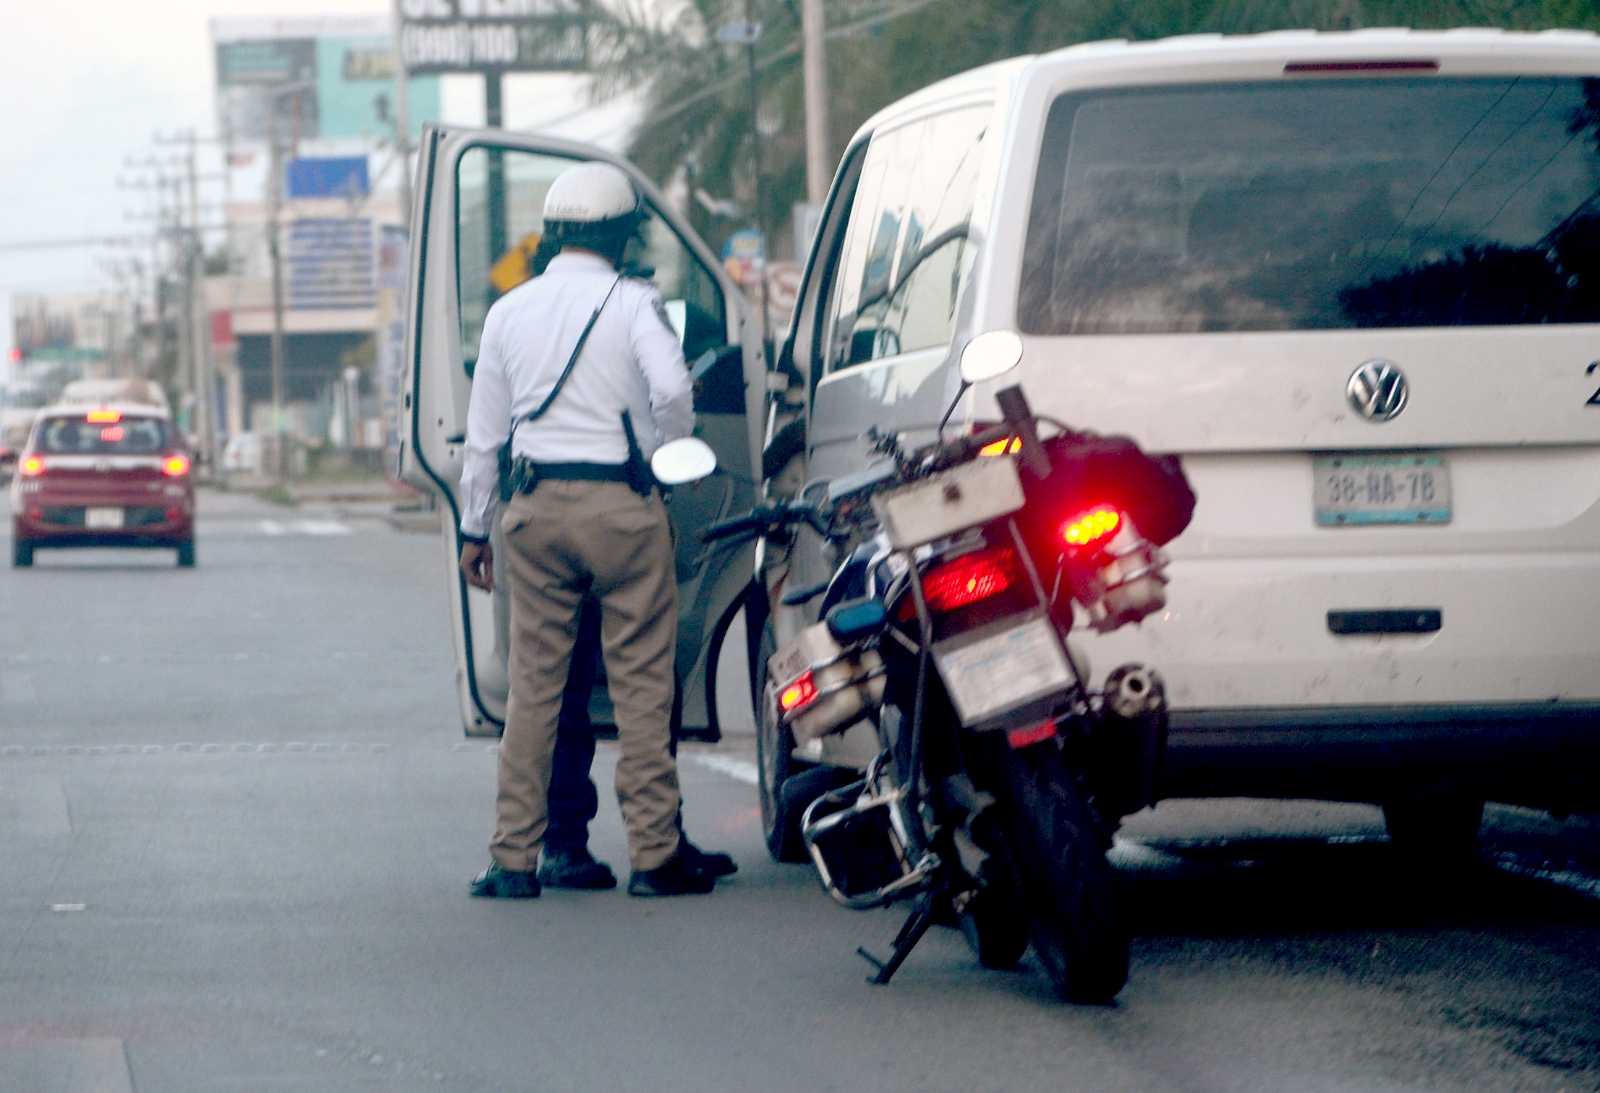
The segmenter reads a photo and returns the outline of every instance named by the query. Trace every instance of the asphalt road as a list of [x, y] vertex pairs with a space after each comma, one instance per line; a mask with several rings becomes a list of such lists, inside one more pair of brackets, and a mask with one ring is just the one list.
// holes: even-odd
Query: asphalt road
[[[401, 531], [370, 508], [281, 510], [241, 495], [205, 495], [196, 570], [175, 570], [170, 553], [42, 552], [34, 570], [0, 570], [0, 1091], [22, 1093], [415, 1090], [512, 1091], [1139, 1091], [1317, 1093], [1600, 1090], [1600, 824], [1493, 808], [1478, 861], [1430, 870], [1392, 854], [1375, 809], [1290, 802], [1168, 802], [1132, 823], [1115, 854], [1135, 943], [1132, 979], [1113, 1008], [1058, 1005], [1038, 971], [982, 972], [956, 933], [935, 930], [888, 988], [868, 987], [856, 945], [884, 950], [899, 914], [847, 912], [830, 903], [804, 867], [773, 865], [761, 848], [748, 739], [684, 749], [688, 828], [700, 844], [733, 851], [743, 868], [709, 897], [643, 902], [618, 893], [553, 893], [524, 904], [470, 901], [465, 884], [487, 859], [494, 750], [459, 735], [437, 537]], [[595, 852], [625, 869], [622, 831], [607, 790], [613, 751], [602, 748]]]

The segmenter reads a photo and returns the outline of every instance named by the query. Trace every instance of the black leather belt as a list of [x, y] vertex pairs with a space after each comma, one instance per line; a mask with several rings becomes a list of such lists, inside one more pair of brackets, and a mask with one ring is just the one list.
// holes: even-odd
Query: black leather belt
[[545, 463], [533, 462], [531, 465], [539, 480], [564, 480], [568, 481], [627, 482], [626, 467], [622, 464], [572, 463]]

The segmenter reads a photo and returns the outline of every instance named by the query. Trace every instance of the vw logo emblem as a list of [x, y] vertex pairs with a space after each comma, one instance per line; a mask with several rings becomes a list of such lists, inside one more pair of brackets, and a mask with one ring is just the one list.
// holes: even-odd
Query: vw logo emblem
[[1352, 406], [1365, 417], [1375, 422], [1388, 421], [1399, 415], [1407, 403], [1409, 391], [1407, 380], [1398, 367], [1385, 360], [1372, 360], [1363, 364], [1351, 375], [1347, 384], [1347, 396]]

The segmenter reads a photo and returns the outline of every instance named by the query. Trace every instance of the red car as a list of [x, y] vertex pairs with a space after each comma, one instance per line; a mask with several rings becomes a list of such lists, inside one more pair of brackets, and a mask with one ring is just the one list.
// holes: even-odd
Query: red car
[[42, 410], [18, 462], [11, 489], [14, 566], [31, 566], [36, 548], [99, 546], [176, 548], [178, 566], [189, 567], [195, 563], [192, 462], [164, 411], [144, 404], [115, 404], [96, 408], [63, 405]]

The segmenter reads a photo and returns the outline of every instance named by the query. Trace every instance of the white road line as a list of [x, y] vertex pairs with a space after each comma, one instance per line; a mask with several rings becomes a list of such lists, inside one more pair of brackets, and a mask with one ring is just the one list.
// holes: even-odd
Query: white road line
[[338, 536], [355, 534], [353, 529], [342, 521], [334, 520], [314, 520], [309, 519], [291, 521], [284, 523], [274, 520], [264, 520], [259, 523], [262, 533], [271, 536], [297, 535], [316, 536]]
[[1553, 869], [1524, 863], [1513, 853], [1500, 853], [1490, 856], [1490, 863], [1499, 869], [1520, 876], [1539, 880], [1595, 900], [1600, 900], [1600, 878], [1572, 869]]
[[753, 786], [758, 784], [759, 772], [755, 764], [749, 761], [732, 758], [724, 755], [687, 753], [685, 757], [698, 765], [725, 775], [737, 781]]

